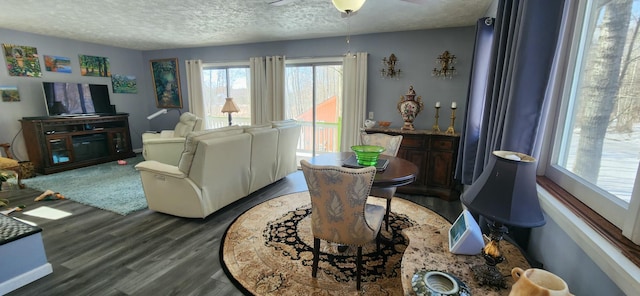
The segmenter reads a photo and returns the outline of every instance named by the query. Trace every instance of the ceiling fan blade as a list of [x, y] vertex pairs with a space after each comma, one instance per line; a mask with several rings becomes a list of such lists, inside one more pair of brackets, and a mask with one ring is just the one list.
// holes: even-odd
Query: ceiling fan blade
[[267, 4], [274, 6], [282, 6], [298, 1], [296, 0], [271, 0], [273, 1], [269, 1]]
[[401, 1], [417, 4], [424, 4], [428, 1], [426, 0], [401, 0]]

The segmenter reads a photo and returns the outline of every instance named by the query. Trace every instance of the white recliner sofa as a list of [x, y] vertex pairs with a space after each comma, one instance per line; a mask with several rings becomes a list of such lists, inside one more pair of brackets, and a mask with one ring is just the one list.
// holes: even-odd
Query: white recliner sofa
[[143, 187], [149, 208], [155, 211], [182, 217], [203, 218], [227, 205], [252, 193], [272, 183], [297, 170], [296, 155], [296, 148], [300, 132], [300, 128], [296, 121], [288, 120], [260, 126], [233, 126], [189, 133], [186, 138], [184, 148], [177, 166], [155, 161], [144, 161], [135, 166], [140, 173]]
[[142, 133], [143, 152], [142, 153], [145, 160], [154, 160], [171, 165], [177, 165], [184, 147], [185, 138], [189, 132], [200, 131], [202, 128], [202, 119], [189, 112], [185, 112], [180, 116], [179, 121], [173, 130], [164, 130], [159, 133]]

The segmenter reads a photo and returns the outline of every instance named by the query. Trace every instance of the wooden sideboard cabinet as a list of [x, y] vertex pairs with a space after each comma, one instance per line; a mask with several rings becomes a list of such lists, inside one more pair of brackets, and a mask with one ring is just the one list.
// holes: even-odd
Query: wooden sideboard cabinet
[[410, 194], [417, 194], [431, 196], [436, 196], [445, 200], [458, 200], [461, 186], [454, 178], [457, 156], [457, 152], [460, 138], [458, 134], [450, 135], [441, 133], [437, 133], [427, 130], [416, 130], [412, 131], [397, 129], [370, 128], [365, 130], [366, 133], [383, 133], [391, 135], [402, 135], [403, 139], [400, 147], [397, 156], [412, 162], [418, 166], [419, 172], [416, 181], [411, 184], [397, 188], [398, 192]]
[[45, 117], [25, 117], [20, 119], [29, 159], [39, 173], [48, 174], [135, 156], [131, 146], [131, 142], [127, 113], [119, 113], [114, 115], [101, 115], [66, 117], [61, 116]]

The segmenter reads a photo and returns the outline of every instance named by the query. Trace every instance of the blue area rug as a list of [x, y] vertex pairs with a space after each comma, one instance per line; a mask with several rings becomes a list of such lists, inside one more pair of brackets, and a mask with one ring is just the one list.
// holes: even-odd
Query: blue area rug
[[139, 172], [135, 170], [134, 166], [145, 159], [139, 155], [133, 158], [126, 159], [127, 165], [119, 165], [115, 161], [48, 175], [38, 175], [37, 177], [23, 180], [24, 184], [33, 189], [44, 191], [48, 189], [60, 193], [70, 200], [105, 210], [111, 211], [122, 215], [126, 215], [139, 210], [147, 208], [146, 200], [141, 183]]

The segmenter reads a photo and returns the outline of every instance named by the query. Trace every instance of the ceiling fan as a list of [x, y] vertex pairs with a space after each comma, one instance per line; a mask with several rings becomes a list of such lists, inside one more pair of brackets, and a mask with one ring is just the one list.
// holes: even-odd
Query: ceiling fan
[[297, 0], [273, 0], [266, 3], [273, 6], [283, 6], [292, 3], [297, 2]]
[[401, 1], [417, 4], [424, 4], [429, 0], [399, 0]]

